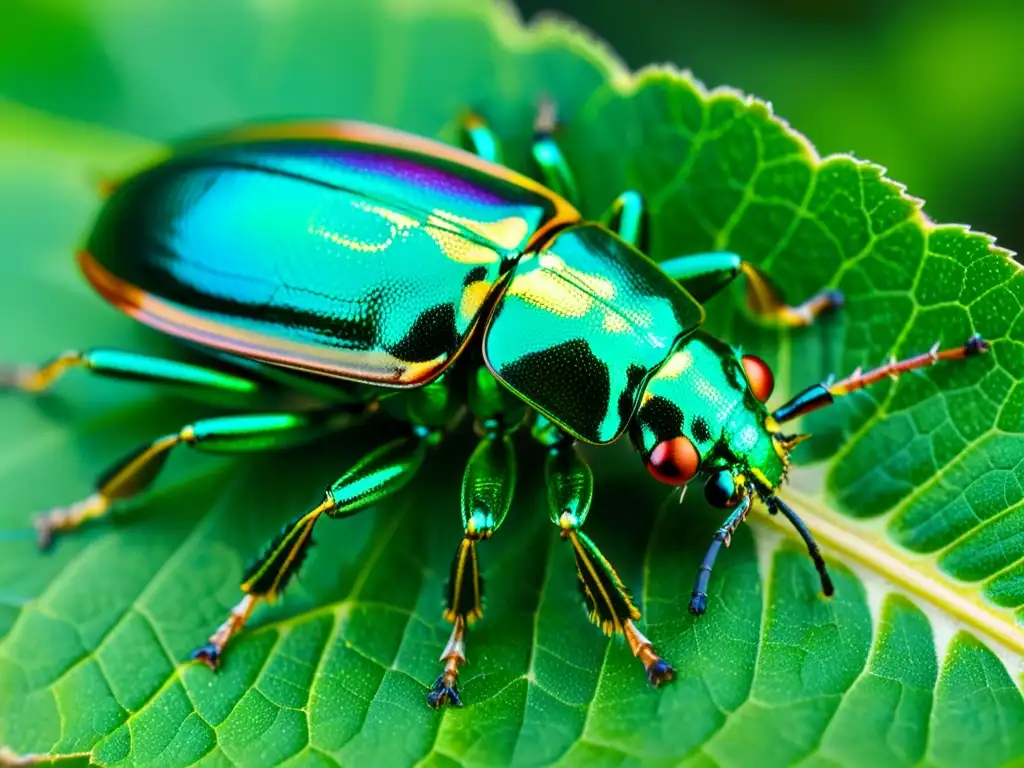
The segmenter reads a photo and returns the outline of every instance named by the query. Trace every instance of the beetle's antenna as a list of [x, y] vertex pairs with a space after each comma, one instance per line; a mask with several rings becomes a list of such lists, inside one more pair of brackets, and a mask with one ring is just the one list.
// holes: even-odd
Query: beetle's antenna
[[764, 500], [770, 514], [782, 513], [793, 526], [807, 545], [809, 555], [814, 563], [819, 575], [824, 595], [828, 597], [833, 596], [834, 588], [819, 547], [803, 520], [784, 502], [777, 496], [772, 495], [765, 498]]
[[836, 397], [846, 395], [887, 378], [896, 378], [902, 374], [936, 364], [941, 361], [963, 359], [987, 352], [990, 347], [989, 342], [976, 333], [968, 339], [962, 346], [940, 351], [938, 343], [926, 353], [900, 361], [895, 360], [866, 372], [858, 368], [849, 376], [837, 382], [813, 385], [797, 395], [772, 414], [773, 419], [780, 424], [834, 403]]

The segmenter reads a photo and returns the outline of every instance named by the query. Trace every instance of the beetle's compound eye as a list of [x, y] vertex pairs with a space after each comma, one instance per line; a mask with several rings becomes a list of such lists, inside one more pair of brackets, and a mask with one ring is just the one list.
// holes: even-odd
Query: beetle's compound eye
[[766, 402], [771, 395], [774, 388], [774, 376], [767, 363], [754, 355], [745, 355], [740, 359], [751, 390], [757, 399], [762, 402]]
[[690, 440], [683, 435], [674, 439], [660, 442], [654, 447], [646, 461], [647, 469], [654, 478], [663, 483], [678, 486], [684, 485], [696, 474], [700, 461], [700, 457], [696, 449]]
[[736, 486], [733, 476], [727, 471], [723, 470], [710, 476], [704, 487], [706, 501], [711, 505], [718, 508], [730, 508], [735, 506], [740, 499], [736, 494]]

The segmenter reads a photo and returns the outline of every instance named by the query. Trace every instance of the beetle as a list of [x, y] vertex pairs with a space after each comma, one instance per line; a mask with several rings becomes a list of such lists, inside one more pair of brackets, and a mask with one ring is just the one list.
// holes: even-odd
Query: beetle
[[[641, 614], [614, 568], [582, 529], [592, 502], [593, 476], [577, 449], [580, 444], [605, 445], [627, 434], [654, 479], [677, 488], [703, 477], [706, 501], [728, 512], [699, 567], [689, 606], [693, 615], [706, 612], [709, 579], [718, 554], [759, 497], [771, 514], [782, 513], [802, 537], [827, 597], [834, 590], [818, 546], [800, 518], [777, 494], [786, 477], [792, 449], [804, 436], [784, 433], [784, 424], [882, 378], [989, 349], [981, 337], [810, 388], [772, 412], [766, 406], [774, 380], [768, 365], [701, 330], [703, 302], [741, 276], [747, 281], [749, 309], [765, 323], [802, 327], [844, 303], [840, 292], [826, 289], [795, 306], [788, 305], [766, 275], [736, 254], [716, 251], [655, 262], [643, 255], [649, 224], [640, 194], [624, 191], [599, 222], [586, 221], [576, 208], [575, 180], [555, 137], [554, 120], [542, 110], [532, 148], [540, 182], [502, 166], [498, 137], [474, 114], [464, 119], [464, 148], [369, 124], [339, 121], [282, 122], [240, 127], [187, 142], [114, 187], [77, 259], [82, 272], [100, 296], [133, 318], [211, 355], [209, 367], [110, 349], [66, 352], [41, 365], [3, 368], [0, 385], [32, 393], [45, 391], [67, 370], [167, 384], [220, 397], [240, 413], [196, 421], [139, 447], [104, 474], [89, 497], [36, 518], [40, 546], [147, 489], [177, 446], [215, 452], [260, 451], [306, 443], [372, 418], [398, 424], [399, 435], [374, 447], [329, 486], [321, 502], [292, 519], [244, 573], [241, 600], [192, 657], [216, 669], [228, 644], [260, 602], [278, 597], [302, 565], [321, 517], [345, 518], [402, 489], [423, 465], [430, 448], [471, 419], [480, 438], [465, 469], [461, 498], [462, 535], [445, 589], [445, 617], [453, 627], [427, 700], [431, 706], [462, 705], [457, 673], [466, 660], [466, 626], [483, 614], [477, 544], [498, 532], [511, 505], [516, 473], [513, 433], [522, 427], [546, 450], [545, 477], [550, 519], [571, 547], [590, 617], [606, 634], [621, 633], [655, 686], [675, 675], [637, 626]], [[307, 395], [287, 408], [265, 408], [293, 391]]]

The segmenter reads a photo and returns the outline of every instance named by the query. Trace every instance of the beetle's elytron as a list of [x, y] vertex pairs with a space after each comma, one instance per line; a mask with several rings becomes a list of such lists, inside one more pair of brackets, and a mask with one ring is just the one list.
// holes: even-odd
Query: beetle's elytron
[[[592, 496], [592, 473], [573, 447], [577, 441], [605, 445], [627, 432], [653, 477], [679, 487], [702, 474], [709, 503], [730, 510], [700, 566], [689, 607], [695, 615], [706, 611], [708, 582], [717, 554], [746, 516], [755, 496], [791, 522], [808, 546], [827, 596], [833, 589], [818, 547], [799, 517], [776, 495], [798, 436], [784, 433], [784, 423], [884, 377], [988, 349], [978, 335], [960, 347], [926, 354], [805, 390], [772, 413], [764, 406], [774, 384], [768, 365], [701, 331], [702, 303], [742, 273], [748, 284], [749, 308], [766, 322], [802, 326], [843, 301], [837, 291], [824, 291], [791, 308], [761, 272], [732, 253], [706, 253], [655, 263], [643, 255], [647, 221], [639, 194], [624, 192], [599, 224], [583, 221], [573, 204], [575, 181], [544, 119], [532, 149], [546, 187], [499, 164], [499, 143], [480, 119], [469, 117], [464, 131], [473, 153], [376, 126], [342, 122], [306, 122], [249, 127], [186, 145], [115, 188], [78, 259], [85, 276], [105, 299], [139, 321], [212, 353], [210, 368], [110, 350], [67, 352], [40, 366], [0, 371], [0, 386], [39, 393], [70, 368], [217, 393], [248, 413], [198, 421], [146, 444], [114, 466], [86, 499], [38, 518], [41, 544], [148, 488], [176, 445], [223, 452], [266, 450], [313, 440], [363, 419], [390, 418], [406, 424], [405, 435], [372, 449], [328, 488], [324, 500], [292, 521], [245, 573], [239, 605], [193, 656], [214, 667], [259, 602], [279, 596], [301, 565], [320, 516], [345, 517], [401, 489], [420, 468], [429, 448], [471, 419], [482, 436], [465, 470], [462, 497], [463, 536], [452, 562], [444, 615], [454, 628], [441, 656], [443, 671], [426, 697], [432, 706], [461, 705], [456, 679], [465, 655], [465, 625], [482, 614], [477, 544], [497, 532], [511, 504], [516, 464], [511, 434], [522, 425], [547, 449], [546, 478], [551, 520], [572, 547], [591, 618], [605, 633], [622, 632], [655, 686], [674, 674], [635, 624], [641, 615], [614, 569], [583, 531]], [[283, 410], [284, 396], [299, 389], [313, 405]]]

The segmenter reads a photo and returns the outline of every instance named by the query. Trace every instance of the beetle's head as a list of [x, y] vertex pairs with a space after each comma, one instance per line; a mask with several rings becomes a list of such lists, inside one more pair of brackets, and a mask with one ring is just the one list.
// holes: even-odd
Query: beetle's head
[[696, 478], [703, 481], [706, 500], [716, 507], [734, 507], [744, 496], [756, 491], [761, 497], [771, 495], [785, 479], [791, 450], [803, 437], [783, 435], [764, 404], [773, 391], [774, 379], [768, 364], [756, 357], [744, 354], [700, 331], [678, 348], [648, 383], [632, 426], [631, 437], [649, 472], [658, 480], [670, 485], [684, 486]]

